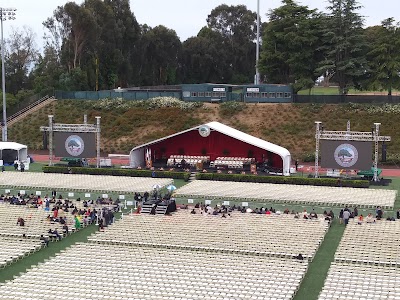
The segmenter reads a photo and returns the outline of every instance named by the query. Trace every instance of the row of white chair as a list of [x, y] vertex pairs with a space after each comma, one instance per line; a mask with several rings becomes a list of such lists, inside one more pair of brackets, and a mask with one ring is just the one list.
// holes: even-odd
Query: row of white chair
[[295, 203], [311, 205], [345, 206], [372, 207], [380, 206], [384, 208], [388, 208], [393, 207], [397, 194], [395, 190], [370, 189], [335, 187], [326, 187], [299, 185], [237, 182], [224, 182], [218, 181], [196, 180], [182, 187], [175, 191], [176, 196], [192, 198], [206, 198], [258, 201], [269, 201], [281, 203]]
[[381, 220], [374, 223], [364, 223], [360, 225], [356, 222], [352, 222], [348, 224], [335, 255], [335, 261], [339, 262], [362, 263], [377, 265], [400, 265], [400, 222]]
[[390, 267], [366, 265], [355, 265], [355, 264], [339, 262], [340, 263], [332, 263], [325, 281], [323, 289], [319, 296], [319, 300], [330, 300], [343, 299], [354, 300], [383, 299], [400, 300], [400, 269], [397, 267]]
[[314, 256], [328, 228], [326, 221], [296, 219], [291, 215], [270, 216], [262, 215], [234, 213], [230, 217], [210, 216], [198, 214], [193, 215], [186, 211], [181, 211], [169, 217], [148, 215], [131, 215], [125, 217], [103, 233], [95, 233], [88, 240], [102, 243], [123, 244], [127, 245], [160, 247], [173, 249], [177, 248], [204, 251], [212, 251], [291, 258], [301, 253], [304, 258], [311, 260]]
[[[57, 298], [68, 299], [78, 298], [119, 299], [185, 300], [210, 299], [233, 299], [237, 300], [252, 299], [258, 300], [265, 299], [292, 299], [295, 294], [308, 267], [308, 263], [298, 261], [263, 257], [235, 255], [228, 255], [221, 253], [211, 253], [180, 250], [171, 251], [167, 249], [145, 248], [135, 248], [119, 245], [105, 245], [86, 243], [78, 243], [55, 257], [33, 268], [15, 279], [0, 286], [0, 299], [53, 299], [54, 294], [48, 286], [48, 281], [57, 282]], [[89, 274], [96, 274], [96, 280], [88, 281], [83, 277]]]
[[3, 172], [0, 178], [0, 186], [15, 188], [25, 188], [34, 187], [36, 190], [45, 189], [49, 190], [55, 188], [59, 191], [61, 190], [92, 191], [105, 192], [103, 193], [114, 192], [128, 193], [139, 192], [144, 192], [153, 190], [153, 187], [157, 185], [162, 187], [172, 183], [173, 179], [163, 178], [131, 177], [125, 176], [84, 175], [78, 174], [56, 174], [27, 172], [23, 173], [11, 172]]

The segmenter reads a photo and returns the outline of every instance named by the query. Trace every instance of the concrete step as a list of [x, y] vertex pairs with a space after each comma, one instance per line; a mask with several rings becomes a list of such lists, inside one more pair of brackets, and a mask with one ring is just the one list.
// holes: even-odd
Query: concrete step
[[50, 104], [54, 101], [57, 100], [53, 97], [46, 97], [45, 99], [41, 101], [39, 100], [36, 104], [34, 103], [23, 110], [23, 112], [20, 112], [14, 115], [9, 117], [7, 120], [7, 126], [9, 127], [25, 118], [29, 115]]

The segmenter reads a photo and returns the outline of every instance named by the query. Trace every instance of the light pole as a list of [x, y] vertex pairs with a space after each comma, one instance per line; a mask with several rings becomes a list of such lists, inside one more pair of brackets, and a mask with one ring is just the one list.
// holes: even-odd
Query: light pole
[[260, 84], [259, 64], [259, 57], [260, 39], [260, 0], [257, 0], [257, 28], [256, 47], [256, 72], [254, 80], [254, 84], [258, 85], [259, 84]]
[[4, 50], [5, 50], [3, 34], [3, 21], [10, 20], [15, 20], [16, 10], [17, 9], [11, 8], [0, 8], [1, 21], [1, 49], [2, 71], [2, 83], [3, 105], [3, 114], [2, 135], [2, 141], [5, 142], [7, 141], [7, 124], [6, 103], [6, 97], [5, 76], [5, 65]]

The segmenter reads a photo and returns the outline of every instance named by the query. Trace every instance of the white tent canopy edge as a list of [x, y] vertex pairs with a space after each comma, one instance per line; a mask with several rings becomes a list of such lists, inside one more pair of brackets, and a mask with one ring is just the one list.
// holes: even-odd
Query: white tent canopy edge
[[[28, 163], [28, 155], [27, 146], [19, 143], [13, 142], [0, 142], [0, 157], [3, 162], [14, 162], [12, 161], [17, 160], [20, 162], [24, 162], [24, 164]], [[15, 151], [15, 156], [14, 154], [12, 158], [8, 158], [6, 161], [3, 156], [3, 152], [7, 152], [5, 151]]]
[[203, 126], [207, 126], [211, 129], [249, 144], [268, 151], [279, 155], [282, 159], [283, 171], [283, 175], [288, 176], [290, 175], [291, 155], [289, 151], [285, 148], [253, 136], [245, 133], [229, 126], [223, 124], [219, 122], [214, 121], [191, 128], [187, 130], [176, 133], [157, 140], [138, 146], [134, 148], [130, 151], [130, 166], [134, 168], [139, 166], [143, 166], [144, 162], [144, 152], [146, 147], [155, 144], [159, 142], [192, 130], [195, 130]]

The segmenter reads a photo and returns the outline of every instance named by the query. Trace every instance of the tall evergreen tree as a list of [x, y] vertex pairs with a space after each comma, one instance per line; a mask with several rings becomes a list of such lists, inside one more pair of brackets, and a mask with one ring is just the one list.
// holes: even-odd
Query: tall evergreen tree
[[240, 83], [252, 82], [255, 71], [255, 50], [256, 26], [257, 14], [249, 10], [244, 5], [230, 6], [223, 4], [212, 10], [207, 19], [208, 27], [212, 30], [219, 33], [223, 37], [221, 45], [229, 62], [224, 72], [224, 82]]
[[363, 27], [363, 18], [357, 12], [361, 7], [356, 0], [327, 0], [330, 5], [326, 8], [329, 10], [328, 19], [325, 25], [325, 29], [323, 47], [326, 52], [324, 60], [321, 62], [319, 70], [321, 75], [328, 73], [334, 73], [334, 80], [339, 84], [339, 94], [347, 94], [350, 87], [358, 87], [360, 79], [368, 70], [366, 58], [366, 45], [364, 39], [362, 25]]
[[400, 87], [400, 31], [399, 24], [395, 24], [395, 20], [392, 18], [388, 18], [383, 21], [381, 26], [368, 27], [365, 31], [365, 37], [368, 43], [369, 49], [367, 56], [370, 71], [367, 73], [366, 88], [373, 90], [386, 90], [390, 96], [392, 93], [392, 89]]
[[183, 43], [183, 53], [182, 58], [183, 62], [183, 81], [186, 83], [197, 83], [208, 82], [221, 83], [225, 82], [224, 75], [225, 77], [224, 70], [228, 70], [228, 60], [225, 50], [220, 46], [223, 42], [223, 36], [218, 32], [214, 31], [207, 27], [203, 27], [196, 37], [191, 37]]
[[323, 16], [315, 10], [311, 10], [306, 6], [298, 5], [294, 0], [283, 0], [281, 6], [273, 10], [269, 13], [270, 21], [265, 27], [263, 37], [260, 64], [260, 69], [267, 82], [279, 84], [291, 84], [295, 92], [302, 89], [312, 87], [318, 76], [315, 71], [322, 56], [320, 49], [322, 34], [321, 27], [323, 23]]

